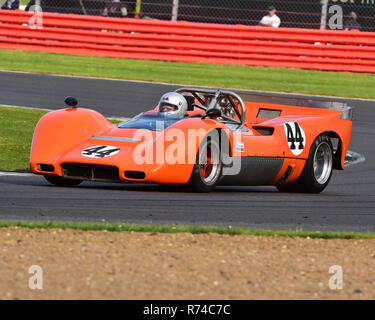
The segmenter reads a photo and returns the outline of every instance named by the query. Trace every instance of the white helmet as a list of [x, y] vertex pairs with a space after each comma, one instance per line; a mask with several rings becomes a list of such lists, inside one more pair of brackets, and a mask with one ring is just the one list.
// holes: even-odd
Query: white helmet
[[185, 116], [188, 108], [188, 104], [184, 96], [178, 93], [174, 92], [170, 92], [163, 95], [160, 100], [158, 108], [158, 111], [164, 115], [170, 116], [183, 117]]

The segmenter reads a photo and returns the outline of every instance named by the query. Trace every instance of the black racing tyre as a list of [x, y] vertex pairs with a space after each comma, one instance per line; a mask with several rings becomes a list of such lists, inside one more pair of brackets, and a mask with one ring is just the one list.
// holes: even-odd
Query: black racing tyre
[[59, 186], [70, 187], [76, 186], [80, 184], [82, 181], [83, 180], [73, 179], [69, 179], [65, 178], [55, 175], [44, 175], [45, 179], [52, 184]]
[[222, 171], [222, 162], [220, 149], [220, 145], [218, 136], [208, 134], [201, 143], [196, 157], [196, 161], [188, 184], [194, 191], [201, 192], [211, 192], [215, 187], [219, 181], [221, 177]]
[[281, 192], [290, 192], [313, 193], [320, 193], [325, 189], [331, 179], [333, 168], [333, 148], [329, 136], [322, 134], [316, 138], [311, 147], [309, 155], [304, 168], [299, 178], [294, 182], [285, 186], [277, 186], [277, 189]]

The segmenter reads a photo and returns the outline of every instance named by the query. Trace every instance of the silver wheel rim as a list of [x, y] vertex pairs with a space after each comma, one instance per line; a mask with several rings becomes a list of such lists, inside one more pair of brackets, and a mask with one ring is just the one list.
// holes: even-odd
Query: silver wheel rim
[[216, 143], [205, 143], [201, 149], [200, 147], [199, 154], [199, 166], [200, 170], [199, 171], [201, 177], [205, 184], [209, 185], [215, 183], [218, 178], [220, 174], [221, 165], [220, 156], [220, 152], [219, 148]]
[[317, 182], [322, 185], [326, 183], [328, 180], [331, 174], [332, 168], [332, 151], [330, 145], [326, 142], [322, 142], [317, 148], [315, 151], [313, 161], [313, 165], [314, 175]]

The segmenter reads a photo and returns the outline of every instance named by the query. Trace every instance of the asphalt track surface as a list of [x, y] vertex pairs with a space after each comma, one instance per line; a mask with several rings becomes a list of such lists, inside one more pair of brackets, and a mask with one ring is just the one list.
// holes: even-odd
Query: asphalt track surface
[[[206, 225], [244, 227], [267, 229], [348, 231], [375, 232], [375, 141], [375, 102], [346, 99], [348, 103], [356, 107], [350, 149], [365, 156], [366, 162], [351, 166], [344, 171], [335, 171], [329, 185], [323, 193], [318, 195], [278, 193], [274, 187], [219, 187], [216, 191], [209, 194], [196, 194], [177, 190], [163, 189], [156, 185], [124, 184], [112, 184], [85, 182], [75, 188], [66, 188], [49, 185], [42, 176], [26, 175], [0, 175], [0, 220], [94, 222], [158, 224]], [[66, 95], [76, 95], [81, 105], [90, 107], [108, 116], [130, 117], [155, 105], [162, 93], [179, 87], [172, 85], [64, 77], [20, 73], [0, 72], [0, 104], [56, 109], [63, 106], [63, 100]]]

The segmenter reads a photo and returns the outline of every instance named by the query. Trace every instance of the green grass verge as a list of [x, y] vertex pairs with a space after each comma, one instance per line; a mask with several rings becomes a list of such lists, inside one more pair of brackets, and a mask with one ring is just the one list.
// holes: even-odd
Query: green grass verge
[[0, 107], [0, 170], [12, 171], [17, 170], [24, 170], [29, 169], [29, 163], [30, 149], [34, 130], [38, 120], [47, 112], [41, 110]]
[[[47, 111], [32, 109], [28, 109], [5, 107], [0, 107], [0, 170], [10, 171], [21, 170], [29, 170], [29, 163], [30, 149], [34, 130], [38, 121]], [[110, 119], [114, 123], [118, 123], [119, 121]]]
[[223, 87], [291, 92], [352, 97], [375, 98], [375, 75], [371, 74], [346, 73], [274, 68], [254, 67], [226, 65], [153, 61], [81, 56], [51, 53], [41, 53], [21, 51], [0, 50], [0, 69], [26, 71], [44, 73], [90, 76], [137, 80], [154, 81]]
[[298, 231], [284, 231], [262, 230], [239, 228], [231, 228], [200, 226], [172, 226], [150, 225], [115, 224], [96, 224], [80, 223], [58, 222], [14, 222], [0, 221], [0, 228], [19, 227], [34, 229], [68, 229], [88, 231], [101, 231], [106, 230], [112, 232], [147, 232], [170, 233], [183, 233], [202, 234], [211, 233], [231, 235], [242, 235], [265, 236], [297, 237], [308, 238], [335, 239], [375, 239], [375, 234], [369, 233], [328, 232]]

